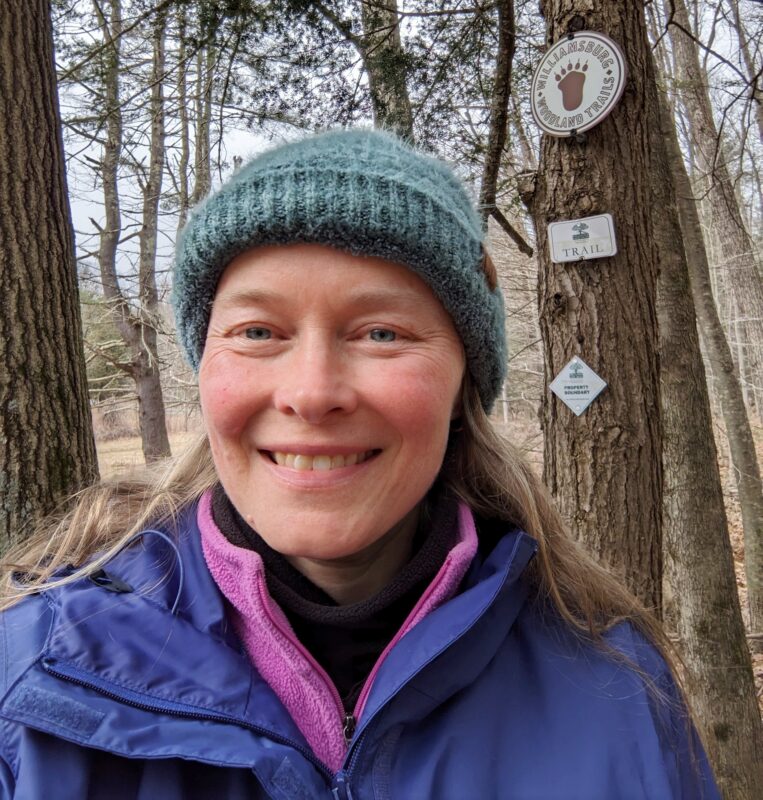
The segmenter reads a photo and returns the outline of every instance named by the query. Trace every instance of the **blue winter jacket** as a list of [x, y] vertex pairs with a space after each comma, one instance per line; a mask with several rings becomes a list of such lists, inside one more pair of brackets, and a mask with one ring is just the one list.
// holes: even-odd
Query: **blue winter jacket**
[[195, 798], [302, 800], [490, 800], [643, 800], [718, 798], [703, 750], [685, 724], [668, 669], [655, 651], [624, 624], [612, 630], [608, 642], [649, 675], [664, 697], [660, 699], [627, 664], [584, 644], [531, 597], [523, 574], [536, 549], [532, 538], [512, 530], [477, 554], [459, 594], [418, 623], [392, 650], [381, 667], [341, 770], [335, 775], [316, 758], [280, 701], [251, 665], [226, 618], [225, 604], [205, 565], [193, 507], [181, 517], [177, 548], [157, 534], [146, 534], [107, 565], [105, 574], [31, 597], [0, 616], [0, 797], [21, 800], [134, 800], [189, 800]]

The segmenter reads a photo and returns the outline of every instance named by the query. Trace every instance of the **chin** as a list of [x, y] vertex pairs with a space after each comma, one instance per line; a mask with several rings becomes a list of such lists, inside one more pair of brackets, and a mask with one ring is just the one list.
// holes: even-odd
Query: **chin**
[[339, 561], [351, 558], [364, 550], [366, 545], [359, 543], [348, 543], [344, 545], [338, 545], [333, 542], [313, 542], [288, 542], [279, 547], [267, 542], [271, 547], [287, 559], [293, 560], [297, 559], [321, 562]]
[[[266, 526], [259, 528], [255, 528], [264, 541], [275, 551], [288, 558], [304, 558], [322, 561], [336, 560], [349, 557], [361, 551], [380, 538], [383, 534], [374, 535], [371, 531], [366, 535], [359, 535], [357, 530], [350, 533], [333, 528], [322, 534], [316, 534], [316, 526], [304, 526], [295, 521], [293, 529], [278, 531]], [[296, 530], [312, 532], [307, 534], [295, 533]]]

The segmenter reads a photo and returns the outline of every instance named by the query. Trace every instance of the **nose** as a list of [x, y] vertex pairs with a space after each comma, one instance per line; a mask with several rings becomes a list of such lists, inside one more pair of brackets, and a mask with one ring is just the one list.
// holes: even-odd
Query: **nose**
[[349, 367], [342, 355], [332, 343], [327, 341], [306, 341], [294, 345], [289, 357], [285, 359], [283, 373], [274, 394], [274, 406], [283, 413], [296, 416], [310, 424], [318, 424], [335, 415], [352, 413], [357, 406], [357, 395], [351, 376]]

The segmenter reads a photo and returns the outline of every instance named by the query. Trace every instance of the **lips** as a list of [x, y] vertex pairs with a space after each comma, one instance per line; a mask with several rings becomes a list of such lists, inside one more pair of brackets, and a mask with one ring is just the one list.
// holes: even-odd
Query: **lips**
[[313, 454], [279, 451], [264, 451], [271, 461], [281, 466], [300, 471], [319, 471], [324, 472], [360, 464], [377, 454], [379, 450], [372, 449], [345, 454], [331, 454], [325, 453]]

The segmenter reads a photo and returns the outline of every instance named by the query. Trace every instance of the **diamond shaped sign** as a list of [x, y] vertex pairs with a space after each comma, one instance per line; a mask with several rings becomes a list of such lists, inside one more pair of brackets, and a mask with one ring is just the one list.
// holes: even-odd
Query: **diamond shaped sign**
[[586, 364], [579, 357], [574, 357], [562, 370], [550, 385], [551, 390], [579, 417], [591, 403], [608, 384], [601, 378]]

